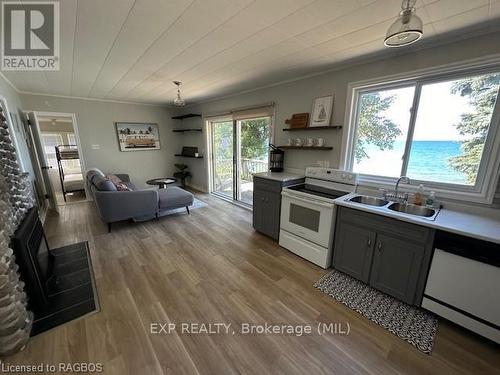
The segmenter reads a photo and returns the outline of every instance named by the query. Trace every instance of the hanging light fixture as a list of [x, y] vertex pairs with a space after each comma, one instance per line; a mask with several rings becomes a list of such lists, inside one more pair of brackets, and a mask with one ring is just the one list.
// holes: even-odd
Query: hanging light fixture
[[386, 34], [386, 37], [383, 44], [388, 47], [400, 47], [409, 45], [419, 40], [423, 34], [423, 26], [422, 21], [415, 13], [415, 7], [416, 0], [404, 0], [401, 7], [402, 9], [398, 18], [389, 28]]
[[177, 95], [173, 102], [175, 106], [183, 107], [186, 104], [184, 99], [182, 99], [180, 91], [180, 87], [182, 84], [182, 82], [178, 81], [173, 81], [173, 82], [177, 87]]

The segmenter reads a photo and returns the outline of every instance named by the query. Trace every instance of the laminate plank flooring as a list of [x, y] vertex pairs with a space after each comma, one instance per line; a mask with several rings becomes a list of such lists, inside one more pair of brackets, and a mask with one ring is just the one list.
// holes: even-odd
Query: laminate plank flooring
[[[197, 194], [198, 198], [208, 203], [208, 207], [192, 210], [191, 215], [179, 214], [143, 223], [122, 222], [114, 224], [111, 234], [98, 217], [92, 202], [61, 206], [59, 215], [49, 215], [44, 225], [51, 248], [81, 241], [89, 241], [101, 306], [101, 312], [74, 321], [32, 338], [25, 350], [4, 360], [10, 364], [63, 363], [85, 362], [102, 363], [105, 374], [395, 374], [500, 374], [500, 347], [445, 321], [440, 321], [433, 355], [425, 355], [413, 347], [314, 288], [312, 284], [327, 272], [279, 247], [277, 243], [253, 230], [251, 212], [206, 194]], [[240, 325], [246, 322], [260, 324], [311, 324], [314, 328], [319, 322], [349, 324], [350, 335], [311, 334], [298, 337], [291, 335], [240, 334]], [[206, 323], [231, 323], [237, 334], [183, 334], [178, 325], [183, 322]], [[177, 323], [179, 328], [170, 334], [150, 334], [150, 326], [152, 322]]]

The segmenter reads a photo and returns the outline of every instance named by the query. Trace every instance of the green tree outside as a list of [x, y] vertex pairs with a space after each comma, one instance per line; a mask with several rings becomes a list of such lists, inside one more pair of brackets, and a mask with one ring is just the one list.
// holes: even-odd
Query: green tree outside
[[370, 156], [366, 152], [366, 145], [371, 144], [376, 145], [380, 150], [393, 149], [395, 140], [402, 133], [397, 124], [391, 120], [385, 117], [384, 113], [394, 102], [396, 96], [388, 96], [383, 98], [378, 92], [361, 94], [359, 103], [358, 122], [354, 153], [355, 158], [358, 162]]
[[460, 122], [455, 125], [460, 134], [469, 138], [461, 143], [462, 155], [450, 158], [449, 163], [452, 168], [465, 174], [470, 183], [475, 183], [492, 115], [495, 105], [497, 99], [500, 82], [500, 74], [492, 74], [469, 78], [458, 81], [452, 86], [451, 92], [468, 98], [469, 102], [474, 109], [472, 112], [462, 114]]

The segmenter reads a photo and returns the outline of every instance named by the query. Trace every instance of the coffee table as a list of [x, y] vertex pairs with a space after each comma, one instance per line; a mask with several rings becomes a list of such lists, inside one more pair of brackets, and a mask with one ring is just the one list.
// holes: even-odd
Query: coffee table
[[151, 185], [156, 185], [161, 189], [167, 188], [168, 185], [171, 184], [175, 183], [177, 180], [176, 178], [170, 177], [162, 177], [164, 178], [159, 178], [153, 179], [146, 181], [146, 184]]

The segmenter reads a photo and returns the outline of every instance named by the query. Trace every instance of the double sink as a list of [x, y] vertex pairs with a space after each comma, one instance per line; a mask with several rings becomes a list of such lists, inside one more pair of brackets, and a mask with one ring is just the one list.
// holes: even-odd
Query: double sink
[[405, 203], [392, 202], [384, 199], [370, 196], [358, 195], [347, 199], [347, 201], [364, 205], [372, 206], [380, 208], [384, 210], [389, 210], [394, 212], [417, 216], [430, 220], [434, 220], [439, 212], [439, 209], [435, 209], [417, 205]]

